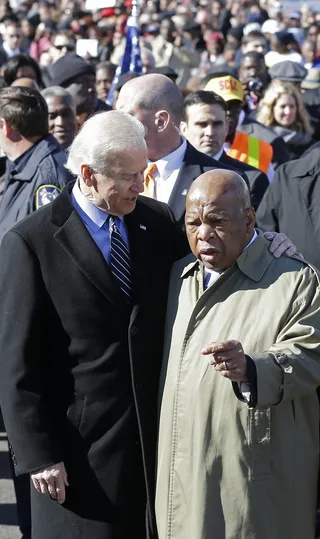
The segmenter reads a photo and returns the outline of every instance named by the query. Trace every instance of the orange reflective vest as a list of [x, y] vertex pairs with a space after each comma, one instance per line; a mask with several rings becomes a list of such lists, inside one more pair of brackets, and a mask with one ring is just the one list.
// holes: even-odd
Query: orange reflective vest
[[229, 156], [240, 161], [245, 162], [254, 167], [266, 173], [268, 173], [269, 166], [272, 161], [273, 153], [273, 149], [270, 144], [245, 133], [237, 131], [236, 135], [230, 148], [227, 152]]

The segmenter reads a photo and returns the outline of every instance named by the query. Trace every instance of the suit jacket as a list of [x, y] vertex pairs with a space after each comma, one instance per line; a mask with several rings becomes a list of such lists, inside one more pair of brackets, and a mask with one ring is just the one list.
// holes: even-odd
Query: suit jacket
[[66, 503], [62, 506], [32, 489], [33, 539], [78, 539], [85, 536], [94, 539], [116, 539], [130, 537], [134, 532], [141, 539], [146, 538], [145, 509], [148, 500], [147, 522], [150, 538], [154, 533], [153, 499], [157, 420], [157, 391], [162, 349], [163, 328], [169, 275], [173, 261], [187, 252], [186, 241], [169, 208], [164, 204], [142, 197], [131, 214], [125, 217], [129, 240], [132, 264], [133, 307], [128, 306], [102, 255], [70, 201], [70, 183], [54, 202], [37, 211], [7, 233], [0, 250], [0, 302], [2, 309], [0, 320], [0, 393], [2, 412], [12, 447], [17, 474], [27, 473], [61, 461], [65, 461], [69, 482]]
[[320, 196], [320, 167], [319, 150], [315, 149], [304, 157], [281, 166], [276, 172], [274, 179], [260, 205], [257, 214], [257, 221], [260, 228], [269, 231], [284, 232], [302, 253], [308, 261], [320, 269], [320, 216], [319, 212]]
[[258, 169], [240, 161], [232, 158], [228, 156], [224, 151], [221, 157], [220, 156], [219, 162], [224, 164], [224, 165], [232, 167], [246, 173], [249, 183], [250, 194], [252, 206], [257, 209], [262, 199], [264, 194], [269, 186], [269, 181], [267, 175], [263, 172]]
[[262, 140], [267, 143], [271, 144], [273, 148], [273, 157], [272, 162], [275, 169], [281, 164], [286, 162], [290, 160], [290, 155], [288, 151], [285, 143], [282, 137], [278, 136], [273, 130], [267, 127], [250, 117], [246, 115], [242, 124], [238, 128], [238, 130], [254, 137]]
[[233, 170], [239, 173], [245, 180], [249, 184], [246, 174], [238, 169], [220, 162], [195, 149], [191, 144], [187, 142], [187, 148], [181, 168], [174, 186], [169, 199], [168, 204], [173, 212], [176, 220], [184, 227], [184, 221], [186, 201], [186, 194], [193, 181], [199, 176], [204, 173], [214, 169], [222, 169]]

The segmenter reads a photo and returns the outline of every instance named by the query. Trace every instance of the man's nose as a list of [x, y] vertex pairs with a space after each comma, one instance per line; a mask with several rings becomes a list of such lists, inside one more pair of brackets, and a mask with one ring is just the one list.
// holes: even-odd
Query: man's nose
[[57, 115], [55, 119], [55, 123], [60, 126], [63, 124], [63, 118], [61, 114]]
[[198, 239], [208, 242], [211, 236], [212, 238], [214, 234], [214, 230], [212, 228], [205, 224], [202, 224], [198, 229]]
[[208, 124], [205, 129], [205, 134], [208, 136], [212, 136], [213, 134], [213, 128], [212, 124]]
[[139, 173], [137, 176], [136, 180], [132, 185], [131, 189], [135, 191], [135, 192], [142, 193], [144, 190], [144, 175], [143, 173]]

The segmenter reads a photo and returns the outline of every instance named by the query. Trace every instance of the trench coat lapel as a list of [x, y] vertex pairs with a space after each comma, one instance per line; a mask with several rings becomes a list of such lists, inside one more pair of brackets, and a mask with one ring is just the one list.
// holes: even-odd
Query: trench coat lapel
[[119, 308], [127, 310], [128, 306], [122, 293], [114, 281], [111, 271], [100, 250], [94, 242], [78, 214], [74, 209], [70, 199], [70, 193], [74, 184], [69, 184], [63, 191], [60, 196], [55, 199], [52, 205], [52, 220], [59, 228], [54, 236], [73, 261], [86, 276], [107, 299]]

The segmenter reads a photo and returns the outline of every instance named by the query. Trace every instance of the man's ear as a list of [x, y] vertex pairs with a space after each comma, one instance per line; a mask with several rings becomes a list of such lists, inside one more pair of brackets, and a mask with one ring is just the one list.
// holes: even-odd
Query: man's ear
[[168, 126], [170, 122], [170, 114], [165, 110], [161, 110], [156, 112], [155, 117], [155, 122], [157, 129], [158, 132], [163, 132]]
[[180, 130], [183, 135], [187, 138], [188, 130], [187, 123], [185, 121], [181, 121], [180, 124]]
[[247, 212], [247, 219], [246, 224], [247, 228], [247, 232], [250, 233], [252, 232], [255, 226], [256, 222], [256, 215], [254, 210], [251, 206]]
[[8, 121], [7, 121], [3, 118], [1, 118], [0, 121], [0, 125], [4, 132], [6, 138], [8, 138], [11, 136], [12, 132], [13, 131], [11, 126]]
[[226, 119], [226, 125], [225, 138], [226, 140], [229, 131], [229, 127], [230, 123], [228, 119]]
[[84, 182], [88, 187], [92, 187], [95, 179], [93, 171], [88, 165], [82, 164], [81, 167], [81, 176]]

